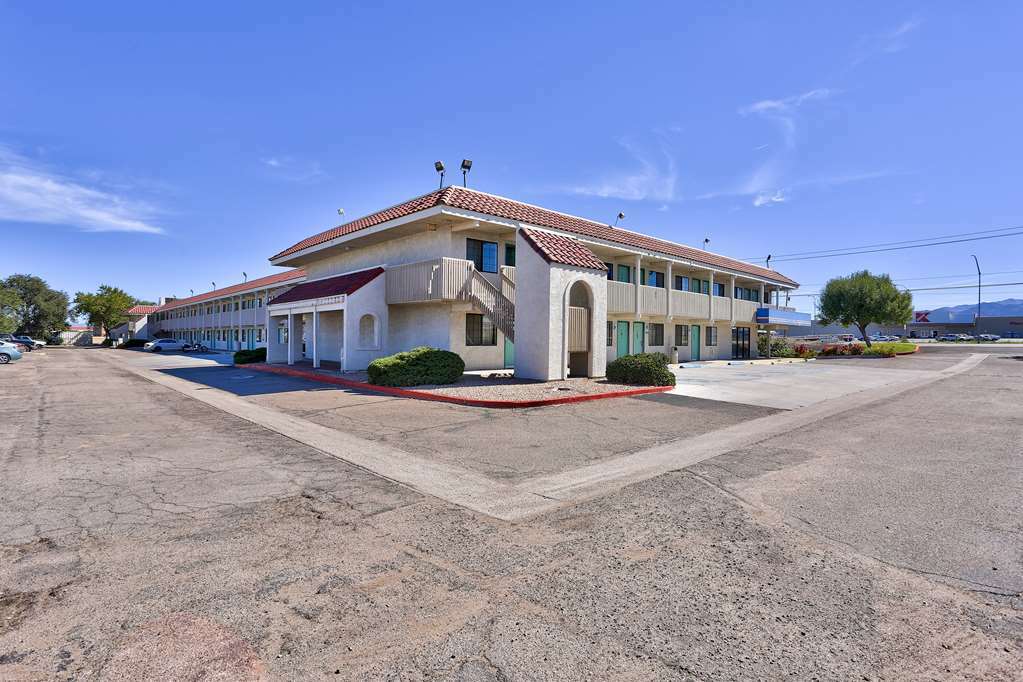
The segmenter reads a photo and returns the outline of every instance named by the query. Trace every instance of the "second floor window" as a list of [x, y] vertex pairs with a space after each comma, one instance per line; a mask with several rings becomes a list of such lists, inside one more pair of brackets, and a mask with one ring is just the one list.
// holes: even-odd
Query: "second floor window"
[[646, 286], [664, 288], [664, 273], [652, 271], [648, 271], [646, 274]]
[[504, 265], [510, 267], [515, 267], [516, 263], [516, 249], [515, 245], [509, 244], [505, 244], [505, 254]]
[[496, 242], [490, 242], [467, 238], [466, 241], [466, 259], [473, 262], [477, 270], [483, 272], [496, 273], [498, 269], [498, 246]]
[[690, 284], [690, 280], [688, 276], [675, 275], [674, 278], [674, 289], [682, 291], [689, 291]]
[[722, 283], [714, 283], [714, 295], [724, 297], [725, 295], [725, 285]]
[[631, 268], [627, 265], [623, 265], [619, 264], [617, 267], [617, 281], [627, 283], [631, 282]]

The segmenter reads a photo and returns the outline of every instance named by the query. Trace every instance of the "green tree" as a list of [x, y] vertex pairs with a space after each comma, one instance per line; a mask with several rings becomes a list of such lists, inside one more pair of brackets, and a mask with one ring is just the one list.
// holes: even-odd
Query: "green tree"
[[122, 289], [105, 285], [101, 285], [96, 293], [77, 292], [75, 297], [72, 313], [77, 316], [86, 316], [90, 325], [100, 325], [107, 331], [121, 324], [127, 320], [126, 311], [137, 304], [137, 300]]
[[6, 287], [0, 286], [0, 333], [13, 333], [18, 329], [19, 313], [22, 303], [15, 290]]
[[867, 326], [872, 323], [887, 325], [907, 324], [912, 317], [913, 305], [911, 292], [898, 290], [887, 274], [873, 275], [867, 269], [844, 277], [832, 279], [826, 284], [820, 300], [820, 317], [822, 324], [837, 323], [858, 328], [867, 346], [871, 345], [867, 332]]
[[55, 332], [64, 330], [67, 325], [69, 300], [64, 292], [51, 289], [44, 280], [36, 276], [24, 274], [13, 274], [0, 282], [0, 288], [13, 291], [20, 302], [16, 310], [17, 332], [47, 338]]

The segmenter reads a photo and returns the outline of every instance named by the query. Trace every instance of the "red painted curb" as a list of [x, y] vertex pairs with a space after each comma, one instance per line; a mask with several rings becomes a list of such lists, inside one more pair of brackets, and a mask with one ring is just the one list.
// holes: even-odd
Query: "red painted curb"
[[538, 400], [490, 400], [463, 398], [394, 387], [378, 386], [334, 376], [320, 374], [284, 367], [261, 364], [247, 364], [241, 366], [247, 369], [306, 379], [325, 383], [401, 397], [470, 406], [502, 409], [536, 407], [583, 402], [609, 398], [624, 397], [670, 391], [672, 386], [645, 387], [620, 391]]

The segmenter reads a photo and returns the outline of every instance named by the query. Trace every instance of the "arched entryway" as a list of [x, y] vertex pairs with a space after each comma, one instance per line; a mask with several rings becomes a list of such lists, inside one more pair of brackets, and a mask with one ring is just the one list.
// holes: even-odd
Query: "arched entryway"
[[593, 297], [588, 284], [581, 280], [576, 280], [567, 290], [566, 320], [564, 346], [567, 357], [568, 377], [584, 377], [590, 375], [592, 350], [591, 319], [593, 312]]

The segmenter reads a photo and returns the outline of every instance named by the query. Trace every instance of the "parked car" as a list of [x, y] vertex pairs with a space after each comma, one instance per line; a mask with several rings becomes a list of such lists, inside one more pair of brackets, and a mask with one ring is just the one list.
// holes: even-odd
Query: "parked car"
[[182, 351], [187, 344], [183, 341], [167, 338], [157, 339], [144, 345], [143, 350], [151, 352], [174, 351]]
[[26, 335], [13, 336], [13, 341], [21, 343], [32, 348], [41, 348], [47, 345], [45, 342], [35, 339]]
[[9, 342], [0, 341], [0, 364], [6, 364], [21, 359], [22, 354], [14, 344]]
[[955, 342], [960, 340], [959, 335], [955, 334], [945, 334], [937, 338], [939, 341], [950, 342]]
[[973, 341], [975, 340], [973, 336], [968, 334], [958, 334], [957, 336], [957, 340], [962, 341]]
[[978, 338], [982, 341], [995, 342], [999, 341], [1001, 337], [995, 334], [980, 334]]

